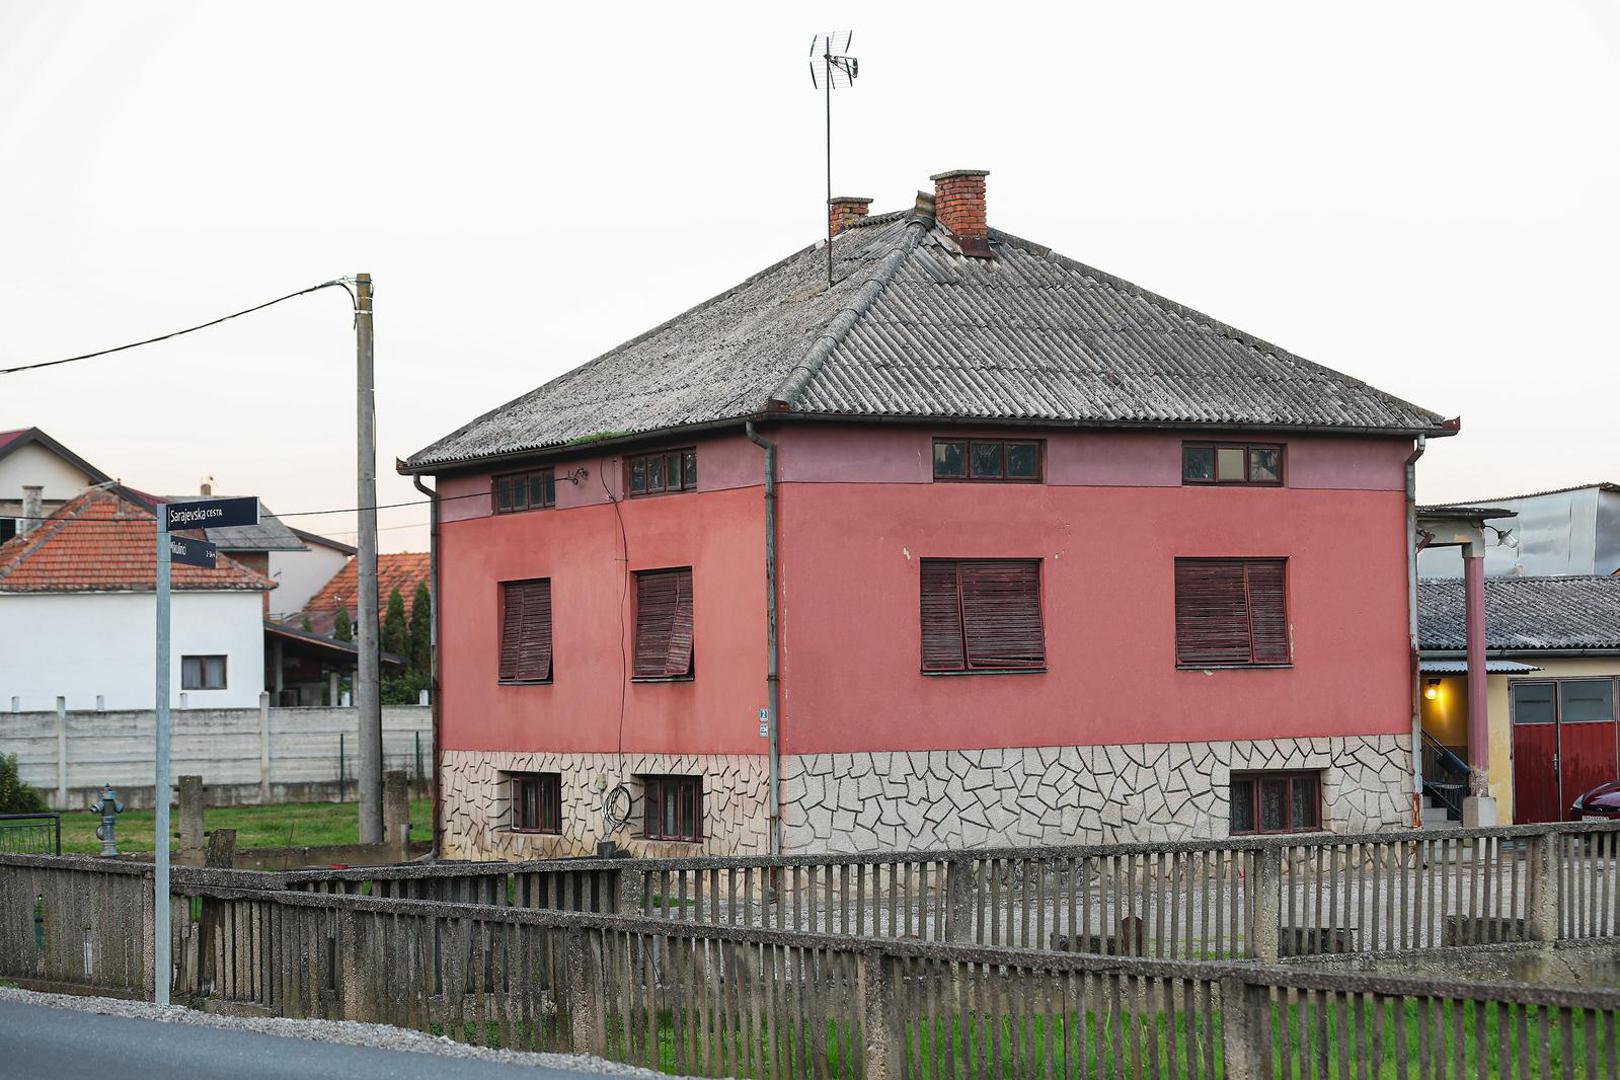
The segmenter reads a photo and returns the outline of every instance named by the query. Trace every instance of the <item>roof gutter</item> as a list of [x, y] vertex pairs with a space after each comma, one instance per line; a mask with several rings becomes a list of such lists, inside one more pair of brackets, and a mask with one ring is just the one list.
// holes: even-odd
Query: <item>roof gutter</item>
[[[1569, 648], [1486, 648], [1486, 659], [1503, 659], [1524, 658], [1528, 659], [1569, 658], [1612, 658], [1620, 655], [1620, 645], [1607, 647]], [[1466, 649], [1424, 649], [1421, 656], [1430, 659], [1466, 659]]]
[[440, 763], [441, 759], [440, 648], [441, 591], [440, 586], [440, 503], [436, 490], [425, 485], [419, 476], [413, 476], [412, 481], [417, 490], [427, 496], [430, 502], [430, 692], [431, 764], [431, 858], [438, 859], [441, 855], [441, 804]]
[[1422, 828], [1423, 776], [1422, 771], [1422, 728], [1418, 588], [1418, 559], [1420, 548], [1427, 545], [1427, 539], [1420, 540], [1417, 529], [1416, 464], [1426, 451], [1426, 437], [1419, 433], [1412, 453], [1405, 460], [1405, 545], [1407, 557], [1411, 720], [1412, 726], [1413, 828]]
[[767, 720], [769, 767], [769, 812], [770, 854], [782, 855], [780, 780], [780, 745], [779, 732], [780, 702], [777, 519], [777, 494], [776, 490], [777, 446], [757, 433], [751, 420], [746, 422], [745, 430], [749, 439], [764, 450], [765, 548], [767, 672], [766, 678], [769, 706]]

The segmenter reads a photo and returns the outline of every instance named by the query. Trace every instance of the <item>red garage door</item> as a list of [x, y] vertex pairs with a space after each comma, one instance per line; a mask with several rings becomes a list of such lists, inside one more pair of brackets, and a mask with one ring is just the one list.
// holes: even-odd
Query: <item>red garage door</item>
[[1620, 775], [1620, 720], [1616, 713], [1616, 682], [1612, 679], [1574, 679], [1539, 682], [1515, 681], [1510, 689], [1513, 737], [1514, 821], [1521, 823], [1564, 820], [1574, 799], [1583, 792]]

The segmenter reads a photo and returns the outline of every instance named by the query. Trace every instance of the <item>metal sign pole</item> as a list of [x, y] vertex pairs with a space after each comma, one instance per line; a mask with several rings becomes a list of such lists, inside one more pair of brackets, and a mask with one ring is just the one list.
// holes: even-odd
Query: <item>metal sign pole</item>
[[169, 1005], [171, 974], [170, 903], [170, 846], [169, 842], [171, 648], [170, 598], [171, 584], [170, 538], [167, 527], [168, 506], [160, 502], [156, 508], [156, 711], [155, 828], [153, 982], [155, 1003]]

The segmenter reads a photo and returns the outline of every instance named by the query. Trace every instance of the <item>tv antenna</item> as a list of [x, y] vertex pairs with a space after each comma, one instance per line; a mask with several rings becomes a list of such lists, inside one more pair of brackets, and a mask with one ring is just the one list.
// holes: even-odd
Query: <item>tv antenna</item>
[[832, 150], [831, 127], [831, 95], [834, 88], [850, 88], [859, 73], [858, 59], [848, 54], [852, 38], [852, 31], [816, 35], [812, 41], [809, 64], [813, 87], [824, 92], [826, 104], [826, 146], [827, 228], [828, 232], [827, 253], [827, 271], [829, 287], [833, 284], [833, 257], [832, 252], [833, 230], [831, 211], [832, 189], [831, 164]]

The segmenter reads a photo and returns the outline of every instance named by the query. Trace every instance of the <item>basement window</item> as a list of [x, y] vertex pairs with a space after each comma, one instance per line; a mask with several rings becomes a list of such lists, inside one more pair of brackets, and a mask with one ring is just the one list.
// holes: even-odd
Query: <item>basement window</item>
[[651, 775], [642, 777], [644, 791], [644, 837], [648, 839], [690, 842], [701, 842], [703, 838], [703, 803], [702, 778], [698, 776]]
[[1247, 485], [1252, 486], [1281, 486], [1283, 482], [1283, 446], [1275, 444], [1189, 442], [1183, 444], [1183, 484]]
[[1316, 772], [1265, 772], [1232, 773], [1230, 793], [1230, 836], [1319, 831], [1321, 827], [1321, 807], [1320, 774]]
[[669, 451], [629, 457], [626, 462], [628, 477], [627, 488], [631, 496], [638, 496], [697, 489], [697, 468], [695, 447]]
[[509, 773], [511, 790], [511, 830], [519, 832], [561, 834], [560, 774], [556, 773]]

